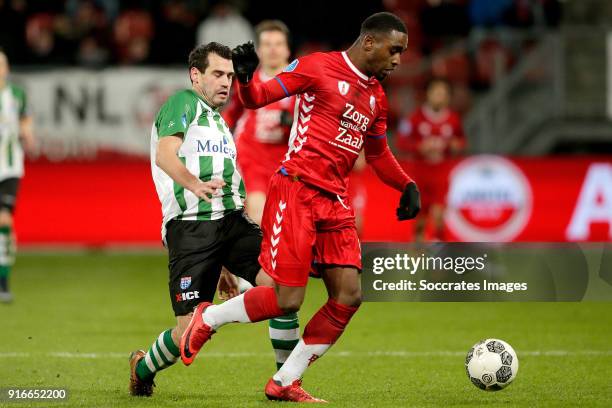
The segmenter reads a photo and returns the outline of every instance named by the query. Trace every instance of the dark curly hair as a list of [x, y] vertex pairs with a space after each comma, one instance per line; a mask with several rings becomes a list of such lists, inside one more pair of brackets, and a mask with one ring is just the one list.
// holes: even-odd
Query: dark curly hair
[[232, 56], [231, 49], [226, 46], [216, 42], [210, 42], [208, 43], [197, 46], [190, 52], [188, 60], [189, 70], [194, 67], [198, 69], [200, 72], [204, 72], [209, 65], [208, 55], [212, 53], [217, 55], [225, 59], [231, 60]]
[[396, 30], [397, 32], [407, 33], [407, 29], [403, 21], [397, 15], [387, 12], [379, 12], [370, 16], [364, 20], [361, 26], [361, 34], [386, 33]]

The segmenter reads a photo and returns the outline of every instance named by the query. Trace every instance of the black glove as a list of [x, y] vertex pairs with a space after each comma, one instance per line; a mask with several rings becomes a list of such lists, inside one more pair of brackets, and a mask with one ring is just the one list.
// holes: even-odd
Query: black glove
[[282, 112], [281, 110], [280, 121], [280, 125], [282, 126], [291, 127], [293, 123], [293, 114], [287, 111], [283, 110]]
[[259, 64], [259, 60], [255, 50], [253, 42], [251, 41], [244, 44], [239, 45], [232, 50], [232, 60], [236, 76], [239, 81], [244, 84], [248, 83], [252, 78], [254, 72]]
[[416, 217], [420, 210], [421, 206], [420, 193], [417, 186], [414, 182], [410, 182], [404, 189], [400, 199], [399, 206], [396, 211], [398, 221], [402, 221], [412, 219]]

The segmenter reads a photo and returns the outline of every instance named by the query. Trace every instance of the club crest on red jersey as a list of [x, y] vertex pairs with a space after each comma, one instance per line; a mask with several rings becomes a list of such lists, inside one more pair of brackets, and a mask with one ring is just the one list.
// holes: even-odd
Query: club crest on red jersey
[[338, 81], [338, 87], [340, 94], [344, 96], [345, 95], [348, 93], [350, 85], [345, 81]]
[[373, 113], [375, 108], [376, 100], [374, 95], [371, 95], [370, 98], [369, 102], [372, 113]]

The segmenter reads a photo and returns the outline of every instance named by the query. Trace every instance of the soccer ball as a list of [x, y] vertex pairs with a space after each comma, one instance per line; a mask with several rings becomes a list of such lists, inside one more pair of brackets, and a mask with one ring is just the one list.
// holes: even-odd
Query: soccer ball
[[472, 383], [477, 387], [483, 390], [492, 391], [497, 391], [502, 389], [509, 385], [516, 377], [518, 370], [518, 358], [513, 348], [507, 343], [498, 339], [485, 339], [475, 344], [467, 353], [465, 364], [467, 374]]

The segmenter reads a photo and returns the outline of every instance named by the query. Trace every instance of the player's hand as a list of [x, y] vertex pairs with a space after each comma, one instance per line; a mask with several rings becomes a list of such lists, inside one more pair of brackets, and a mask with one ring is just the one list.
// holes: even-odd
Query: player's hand
[[446, 147], [445, 141], [441, 138], [437, 137], [426, 137], [422, 142], [420, 146], [420, 151], [423, 156], [427, 162], [432, 163], [438, 163], [442, 161], [444, 157], [444, 151]]
[[193, 194], [207, 202], [211, 202], [211, 197], [215, 194], [218, 189], [222, 188], [226, 183], [222, 180], [218, 179], [214, 179], [209, 181], [201, 181], [197, 182], [195, 186], [191, 187], [190, 190]]
[[239, 45], [232, 50], [232, 59], [236, 77], [241, 83], [246, 84], [252, 79], [254, 72], [259, 64], [259, 59], [255, 51], [254, 43], [250, 41], [244, 44]]
[[21, 144], [23, 149], [26, 154], [26, 155], [33, 156], [36, 152], [37, 145], [36, 140], [33, 136], [29, 135], [27, 136], [22, 136], [20, 139]]
[[294, 117], [293, 114], [285, 110], [282, 110], [280, 116], [280, 125], [283, 126], [291, 128], [290, 127], [292, 126]]
[[412, 219], [416, 217], [420, 210], [421, 206], [420, 193], [415, 182], [410, 182], [405, 188], [402, 194], [400, 199], [399, 206], [396, 211], [398, 221], [402, 221]]
[[224, 301], [232, 298], [238, 295], [239, 291], [238, 282], [235, 276], [228, 271], [223, 269], [220, 276], [219, 280], [218, 287], [219, 298]]

